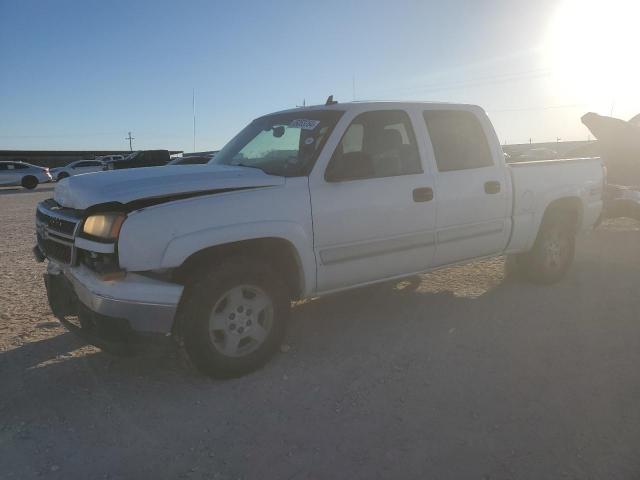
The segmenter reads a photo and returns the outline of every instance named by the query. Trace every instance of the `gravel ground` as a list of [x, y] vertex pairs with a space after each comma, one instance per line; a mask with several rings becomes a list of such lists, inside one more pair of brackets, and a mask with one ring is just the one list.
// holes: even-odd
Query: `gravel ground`
[[0, 478], [160, 479], [165, 478], [214, 479], [557, 479], [640, 479], [640, 295], [640, 228], [632, 222], [613, 222], [580, 239], [575, 266], [565, 280], [554, 287], [538, 287], [514, 280], [504, 281], [502, 259], [447, 269], [393, 285], [381, 285], [297, 305], [283, 352], [262, 370], [239, 380], [216, 382], [197, 374], [173, 348], [153, 348], [134, 358], [116, 358], [84, 345], [58, 325], [48, 309], [41, 277], [44, 267], [31, 259], [35, 203], [52, 195], [50, 186], [33, 191], [0, 190]]

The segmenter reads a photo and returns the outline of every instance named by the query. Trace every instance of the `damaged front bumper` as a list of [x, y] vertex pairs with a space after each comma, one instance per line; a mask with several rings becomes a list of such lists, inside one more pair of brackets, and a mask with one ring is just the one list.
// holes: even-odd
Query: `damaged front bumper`
[[171, 333], [179, 301], [184, 286], [152, 279], [138, 274], [128, 273], [124, 278], [117, 280], [104, 280], [84, 266], [61, 266], [50, 260], [44, 277], [49, 303], [53, 313], [70, 331], [77, 334], [90, 343], [109, 351], [120, 352], [127, 349], [126, 345], [134, 344], [143, 338], [154, 334], [167, 335]]

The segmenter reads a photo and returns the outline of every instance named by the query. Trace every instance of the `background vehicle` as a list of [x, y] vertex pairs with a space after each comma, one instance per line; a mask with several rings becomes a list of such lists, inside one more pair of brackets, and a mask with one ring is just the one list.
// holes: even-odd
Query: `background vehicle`
[[[256, 119], [221, 150], [212, 163], [185, 169], [180, 166], [74, 177], [56, 187], [55, 198], [39, 203], [37, 259], [49, 258], [47, 289], [53, 313], [69, 326], [64, 317], [79, 313], [83, 324], [98, 327], [79, 331], [99, 346], [106, 343], [96, 332], [110, 331], [109, 341], [126, 339], [132, 332], [174, 334], [183, 338], [186, 349], [196, 365], [211, 376], [237, 376], [260, 367], [276, 351], [284, 333], [291, 300], [316, 296], [410, 275], [461, 262], [502, 254], [511, 255], [511, 265], [532, 281], [545, 284], [560, 281], [572, 264], [576, 232], [593, 226], [602, 211], [603, 168], [599, 159], [517, 163], [509, 167], [488, 117], [481, 108], [469, 105], [377, 102], [328, 105], [283, 111]], [[50, 244], [62, 230], [76, 233], [72, 244]]]
[[0, 162], [0, 186], [15, 186], [20, 185], [27, 189], [35, 189], [39, 183], [51, 182], [52, 178], [48, 168], [37, 166], [22, 162], [3, 162]]
[[104, 162], [97, 160], [78, 160], [80, 161], [73, 162], [63, 167], [59, 167], [50, 169], [50, 173], [55, 180], [59, 181], [67, 177], [79, 174], [102, 171], [104, 168]]
[[123, 160], [125, 157], [122, 155], [107, 155], [105, 156], [99, 156], [95, 158], [95, 160], [103, 162], [116, 161]]
[[138, 151], [131, 154], [120, 160], [115, 160], [105, 161], [105, 170], [112, 170], [144, 167], [159, 166], [166, 165], [170, 159], [169, 151], [165, 150], [148, 150], [144, 151]]
[[208, 163], [212, 157], [206, 156], [197, 156], [184, 156], [175, 158], [170, 161], [167, 165], [185, 165], [204, 164]]

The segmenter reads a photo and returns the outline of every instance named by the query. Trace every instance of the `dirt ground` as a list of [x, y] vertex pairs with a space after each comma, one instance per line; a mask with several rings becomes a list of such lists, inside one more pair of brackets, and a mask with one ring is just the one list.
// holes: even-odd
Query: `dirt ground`
[[52, 195], [50, 185], [32, 192], [0, 188], [0, 478], [105, 479], [467, 479], [640, 479], [640, 228], [633, 222], [613, 222], [580, 239], [575, 266], [565, 280], [553, 287], [538, 287], [516, 280], [504, 280], [502, 259], [448, 269], [393, 285], [376, 286], [297, 305], [283, 352], [262, 370], [235, 381], [213, 381], [195, 372], [173, 348], [154, 348], [135, 358], [115, 358], [81, 343], [56, 323], [48, 308], [41, 277], [44, 267], [31, 259], [35, 203]]

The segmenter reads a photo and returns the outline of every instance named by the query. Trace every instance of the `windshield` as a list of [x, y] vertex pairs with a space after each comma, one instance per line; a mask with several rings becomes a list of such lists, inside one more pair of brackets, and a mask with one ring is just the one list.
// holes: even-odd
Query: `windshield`
[[269, 174], [288, 177], [308, 175], [321, 149], [343, 112], [334, 110], [303, 111], [270, 115], [256, 119], [231, 140], [215, 157], [210, 163], [224, 165], [238, 165], [260, 169]]

